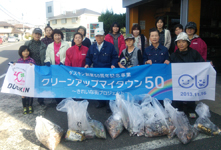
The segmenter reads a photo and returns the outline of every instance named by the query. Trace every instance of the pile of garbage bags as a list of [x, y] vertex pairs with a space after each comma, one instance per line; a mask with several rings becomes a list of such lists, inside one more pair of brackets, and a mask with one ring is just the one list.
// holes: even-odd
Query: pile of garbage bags
[[109, 117], [107, 121], [106, 120], [105, 125], [110, 135], [113, 139], [120, 135], [124, 128], [129, 131], [130, 136], [141, 136], [152, 137], [159, 136], [168, 135], [168, 137], [173, 137], [173, 132], [175, 128], [170, 118], [167, 114], [162, 106], [157, 99], [150, 97], [152, 96], [146, 95], [142, 95], [133, 97], [132, 95], [128, 94], [126, 99], [123, 95], [116, 94], [116, 100], [114, 101], [110, 101], [110, 107], [113, 113], [113, 115]]
[[[63, 112], [67, 112], [68, 122], [68, 130], [65, 137], [66, 140], [75, 141], [82, 141], [87, 139], [98, 138], [106, 139], [106, 132], [104, 127], [105, 126], [112, 139], [117, 138], [122, 133], [125, 128], [128, 131], [130, 136], [143, 136], [147, 137], [166, 136], [170, 139], [176, 136], [183, 144], [187, 144], [197, 136], [201, 132], [211, 136], [221, 134], [221, 130], [213, 123], [209, 119], [210, 115], [209, 108], [206, 104], [202, 103], [198, 104], [195, 111], [199, 116], [193, 126], [190, 124], [188, 119], [184, 112], [180, 112], [171, 105], [172, 101], [168, 99], [164, 99], [164, 108], [157, 99], [152, 97], [148, 94], [144, 95], [132, 96], [131, 94], [123, 95], [116, 94], [116, 100], [109, 103], [112, 114], [105, 122], [104, 125], [100, 122], [91, 118], [87, 111], [87, 109], [89, 102], [86, 100], [80, 101], [76, 101], [72, 99], [65, 99], [57, 105], [56, 109]], [[59, 126], [41, 117], [36, 117], [36, 126], [35, 130], [38, 140], [48, 148], [52, 150], [56, 148], [60, 141], [63, 134], [63, 129]]]
[[112, 139], [116, 138], [121, 134], [124, 129], [128, 130], [130, 136], [141, 136], [150, 137], [163, 136], [167, 135], [169, 139], [173, 138], [175, 135], [184, 144], [188, 143], [196, 137], [200, 132], [205, 133], [208, 135], [220, 135], [221, 133], [220, 129], [209, 120], [210, 115], [208, 106], [202, 103], [199, 103], [196, 108], [196, 111], [199, 116], [194, 125], [190, 125], [189, 121], [187, 117], [184, 112], [180, 112], [171, 105], [172, 101], [168, 99], [164, 99], [164, 108], [161, 104], [157, 99], [152, 97], [149, 95], [145, 95], [133, 96], [129, 94], [123, 95], [116, 94], [116, 101], [110, 101], [110, 107], [113, 114], [106, 120], [105, 125]]

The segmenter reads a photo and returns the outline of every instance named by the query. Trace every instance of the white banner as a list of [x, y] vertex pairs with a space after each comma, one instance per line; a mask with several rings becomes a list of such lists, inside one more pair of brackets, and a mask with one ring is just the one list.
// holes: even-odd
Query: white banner
[[[143, 65], [127, 69], [115, 68], [117, 69], [99, 68], [92, 68], [88, 69], [82, 68], [76, 68], [64, 66], [52, 65], [51, 67], [28, 65], [30, 64], [21, 64], [17, 63], [10, 66], [6, 75], [1, 92], [15, 94], [23, 96], [35, 97], [53, 98], [66, 97], [90, 99], [92, 97], [95, 99], [110, 100], [114, 100], [115, 96], [114, 94], [107, 96], [108, 93], [129, 92], [135, 95], [148, 93], [152, 96], [161, 100], [165, 98], [169, 98], [173, 100], [188, 101], [197, 101], [205, 99], [211, 100], [215, 100], [216, 72], [209, 62], [205, 62], [201, 63], [175, 63], [167, 65], [163, 64]], [[113, 72], [109, 74], [117, 77], [115, 78], [107, 78], [109, 79], [102, 78], [97, 74], [106, 74], [111, 71]], [[102, 91], [107, 95], [102, 95], [99, 93], [93, 92], [93, 90]], [[124, 75], [123, 77], [119, 78], [116, 75]], [[104, 91], [104, 88], [108, 88], [108, 92]], [[87, 76], [89, 75], [93, 75], [93, 77]], [[125, 75], [130, 75], [127, 78]], [[55, 93], [50, 95], [49, 93]], [[94, 94], [92, 96], [88, 94]], [[160, 98], [156, 96], [161, 96]]]
[[21, 64], [17, 63], [14, 65], [10, 65], [10, 67], [9, 67], [2, 87], [1, 92], [6, 93], [11, 93], [23, 96], [27, 96], [32, 97], [34, 96], [35, 85], [34, 87], [35, 81], [35, 73], [34, 69], [35, 67], [34, 65], [30, 66], [29, 64]]
[[206, 63], [173, 63], [172, 66], [172, 84], [173, 96], [173, 100], [194, 101], [196, 101], [204, 99], [215, 100], [215, 96], [216, 76], [216, 72], [209, 62], [204, 62]]

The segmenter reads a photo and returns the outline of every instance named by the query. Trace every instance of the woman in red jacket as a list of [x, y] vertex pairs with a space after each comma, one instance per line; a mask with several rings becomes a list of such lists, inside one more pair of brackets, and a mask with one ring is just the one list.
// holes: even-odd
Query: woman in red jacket
[[[183, 30], [187, 33], [188, 37], [191, 42], [190, 46], [189, 47], [198, 51], [205, 61], [207, 61], [207, 46], [205, 42], [196, 34], [197, 30], [197, 28], [196, 23], [192, 22], [188, 22], [186, 26], [185, 25], [185, 30]], [[176, 45], [175, 48], [174, 52], [178, 49]]]
[[185, 32], [186, 32], [188, 36], [191, 41], [190, 47], [193, 49], [197, 50], [201, 55], [206, 62], [207, 58], [207, 46], [205, 42], [197, 35], [196, 34], [197, 30], [196, 23], [192, 22], [188, 22], [185, 28]]
[[75, 45], [71, 47], [66, 51], [66, 55], [65, 64], [66, 66], [77, 67], [83, 67], [85, 66], [87, 51], [88, 51], [88, 47], [82, 45], [83, 37], [84, 36], [80, 33], [78, 32], [74, 34], [74, 39]]
[[121, 53], [126, 47], [123, 35], [120, 32], [120, 28], [119, 24], [115, 22], [116, 23], [113, 23], [110, 30], [111, 30], [111, 32], [105, 36], [105, 41], [112, 43], [114, 46], [116, 51], [117, 51], [119, 57], [121, 54]]

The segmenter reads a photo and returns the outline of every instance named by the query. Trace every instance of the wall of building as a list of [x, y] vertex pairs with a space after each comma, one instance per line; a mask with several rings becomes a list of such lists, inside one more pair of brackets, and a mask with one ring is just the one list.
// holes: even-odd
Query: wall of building
[[149, 6], [146, 4], [143, 5], [139, 6], [139, 23], [140, 25], [140, 21], [143, 20], [145, 21], [145, 30], [141, 30], [142, 35], [143, 33], [149, 40], [149, 29], [155, 27], [155, 19], [156, 21], [155, 16], [154, 18], [157, 8], [152, 6]]
[[140, 7], [134, 7], [129, 9], [130, 19], [130, 25], [129, 30], [131, 33], [131, 29], [134, 23], [138, 23], [139, 19], [139, 13], [138, 8]]
[[188, 17], [188, 22], [195, 22], [197, 24], [197, 28], [198, 30], [196, 34], [198, 34], [199, 36], [200, 32], [200, 24], [201, 8], [201, 0], [189, 0], [189, 4]]
[[11, 33], [13, 29], [12, 27], [4, 28], [5, 27], [0, 27], [0, 33]]
[[76, 23], [72, 23], [72, 18], [67, 18], [67, 22], [65, 24], [61, 23], [61, 19], [57, 19], [57, 24], [53, 24], [51, 20], [50, 23], [50, 25], [53, 29], [58, 28], [56, 29], [67, 28], [76, 28], [80, 25], [80, 21], [78, 19]]
[[85, 14], [81, 15], [81, 16], [77, 18], [76, 23], [72, 23], [72, 18], [67, 18], [67, 22], [64, 24], [61, 23], [61, 19], [57, 19], [57, 24], [52, 24], [52, 21], [50, 21], [50, 25], [53, 29], [58, 28], [58, 29], [63, 28], [77, 28], [81, 25], [85, 27], [87, 27], [88, 22], [89, 23], [98, 22], [98, 16], [94, 15]]
[[[60, 1], [56, 0], [54, 0], [52, 1], [44, 3], [47, 5], [45, 5], [46, 7], [46, 18], [47, 18], [59, 15], [62, 13], [61, 6], [61, 5]], [[49, 13], [48, 12], [48, 7], [51, 6], [52, 11]]]
[[86, 28], [87, 28], [87, 24], [91, 23], [98, 22], [98, 16], [96, 15], [84, 14], [80, 16], [80, 25], [85, 27]]

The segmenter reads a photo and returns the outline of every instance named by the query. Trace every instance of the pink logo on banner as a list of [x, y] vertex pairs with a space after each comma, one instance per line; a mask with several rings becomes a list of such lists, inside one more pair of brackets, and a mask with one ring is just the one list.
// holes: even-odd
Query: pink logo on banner
[[24, 69], [17, 68], [13, 69], [14, 71], [14, 82], [19, 85], [25, 85], [25, 71], [22, 70]]

